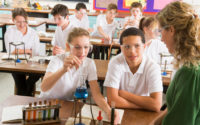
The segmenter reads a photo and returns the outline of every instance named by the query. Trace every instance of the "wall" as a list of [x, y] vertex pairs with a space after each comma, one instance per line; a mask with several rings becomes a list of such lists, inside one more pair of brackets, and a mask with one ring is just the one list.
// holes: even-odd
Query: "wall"
[[[51, 0], [50, 1], [44, 0], [39, 0], [39, 3], [42, 5], [50, 5], [48, 6], [52, 7], [57, 4], [60, 3], [61, 4], [68, 5], [66, 6], [70, 9], [75, 9], [75, 7], [77, 3], [77, 2], [68, 1], [70, 2], [63, 1], [59, 1]], [[86, 1], [85, 3], [87, 7], [87, 8], [90, 12], [94, 12], [93, 7], [93, 0], [89, 0], [88, 4]], [[31, 1], [33, 2], [35, 0]]]

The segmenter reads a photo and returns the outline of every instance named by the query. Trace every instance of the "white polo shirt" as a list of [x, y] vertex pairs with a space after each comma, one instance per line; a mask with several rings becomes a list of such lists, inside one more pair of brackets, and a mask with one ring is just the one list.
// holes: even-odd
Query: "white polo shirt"
[[[15, 25], [13, 26], [9, 26], [6, 31], [5, 34], [5, 43], [7, 52], [9, 52], [9, 43], [12, 42], [16, 43], [19, 42], [24, 42], [25, 46], [25, 49], [32, 49], [32, 54], [35, 55], [39, 55], [40, 53], [40, 41], [38, 36], [35, 30], [31, 28], [28, 25], [27, 28], [27, 33], [24, 35], [19, 31]], [[24, 49], [24, 46], [22, 45], [16, 47], [19, 49]], [[15, 49], [15, 47], [11, 45], [11, 51], [12, 53]]]
[[[157, 63], [160, 64], [161, 62], [161, 58], [160, 54], [163, 53], [170, 55], [168, 50], [166, 46], [161, 40], [157, 39], [153, 39], [152, 38], [151, 43], [150, 45], [145, 47], [145, 55], [153, 60]], [[169, 64], [172, 62], [173, 58], [174, 57], [168, 57], [164, 58], [163, 56], [162, 63], [163, 64], [164, 64], [166, 59], [168, 63]]]
[[[124, 24], [129, 20], [134, 20], [136, 18], [133, 16], [128, 16], [124, 18]], [[139, 24], [137, 25], [128, 25], [124, 28], [127, 29], [132, 27], [139, 28]]]
[[60, 47], [65, 50], [66, 46], [66, 42], [68, 38], [69, 33], [70, 33], [75, 26], [70, 22], [67, 27], [63, 30], [62, 31], [62, 27], [58, 26], [57, 27], [56, 29], [54, 38], [53, 38], [51, 43], [52, 43], [53, 46], [57, 46], [56, 45]]
[[124, 90], [137, 95], [142, 96], [149, 96], [151, 93], [156, 92], [162, 92], [163, 90], [162, 84], [161, 73], [159, 65], [152, 61], [151, 59], [147, 58], [144, 55], [142, 61], [136, 73], [133, 74], [130, 69], [127, 63], [123, 54], [122, 53], [112, 58], [109, 64], [108, 69], [108, 70], [104, 84], [104, 86], [114, 88], [121, 90]]
[[[78, 87], [81, 85], [79, 79], [81, 75], [82, 74], [86, 75], [86, 78], [88, 81], [97, 80], [96, 66], [94, 61], [93, 60], [89, 58], [85, 58], [81, 66], [76, 70], [74, 66], [71, 70], [67, 72], [62, 76], [60, 78], [52, 88], [46, 92], [41, 92], [40, 97], [45, 98], [55, 98], [67, 100], [72, 100], [73, 98], [74, 93], [77, 87]], [[52, 58], [47, 68], [46, 72], [51, 72], [53, 73], [63, 67], [64, 58], [66, 57], [66, 54], [60, 54], [62, 55], [57, 55]]]
[[89, 26], [89, 20], [87, 15], [84, 15], [80, 21], [75, 15], [71, 15], [70, 17], [69, 15], [69, 19], [72, 24], [77, 27], [80, 27], [84, 29], [88, 30]]
[[115, 20], [115, 18], [111, 24], [108, 24], [106, 19], [106, 15], [101, 15], [103, 14], [97, 16], [96, 26], [93, 33], [90, 35], [98, 37], [102, 37], [102, 36], [98, 31], [97, 27], [100, 26], [101, 26], [103, 30], [106, 34], [110, 36], [111, 39], [112, 37], [112, 35], [115, 31], [118, 24]]

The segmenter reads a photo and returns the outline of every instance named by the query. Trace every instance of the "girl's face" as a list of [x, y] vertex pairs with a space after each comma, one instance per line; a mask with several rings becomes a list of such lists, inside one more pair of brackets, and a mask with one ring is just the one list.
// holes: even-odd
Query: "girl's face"
[[27, 20], [22, 16], [19, 15], [17, 16], [13, 19], [13, 21], [18, 29], [21, 30], [25, 29], [27, 26]]
[[158, 28], [158, 25], [157, 24], [153, 24], [147, 27], [144, 27], [144, 30], [145, 36], [149, 38], [150, 39], [155, 39], [161, 36], [161, 34]]
[[77, 57], [82, 61], [85, 59], [85, 56], [86, 58], [91, 48], [91, 46], [89, 40], [89, 36], [79, 36], [74, 38], [73, 38], [71, 42], [70, 44], [69, 42], [70, 49], [70, 53], [73, 55]]

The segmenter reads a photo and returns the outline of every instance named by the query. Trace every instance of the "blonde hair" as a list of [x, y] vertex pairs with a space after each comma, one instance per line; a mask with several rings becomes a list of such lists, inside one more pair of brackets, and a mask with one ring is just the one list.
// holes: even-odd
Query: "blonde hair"
[[173, 54], [176, 60], [176, 62], [175, 66], [178, 67], [182, 64], [189, 67], [192, 65], [197, 67], [200, 63], [200, 48], [197, 47], [200, 45], [200, 19], [196, 16], [192, 7], [188, 4], [183, 2], [177, 1], [169, 4], [162, 10], [158, 14], [156, 17], [158, 20], [161, 28], [163, 28], [166, 30], [168, 30], [170, 26], [174, 27], [175, 31], [174, 38], [174, 49]]
[[75, 38], [81, 36], [85, 36], [90, 37], [89, 34], [90, 33], [86, 30], [82, 28], [73, 28], [71, 32], [69, 33], [67, 41], [69, 43], [71, 43], [74, 37]]

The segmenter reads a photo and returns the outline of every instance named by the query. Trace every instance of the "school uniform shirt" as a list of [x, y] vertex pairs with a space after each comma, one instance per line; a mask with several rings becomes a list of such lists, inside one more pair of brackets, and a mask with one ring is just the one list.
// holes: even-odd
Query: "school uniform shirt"
[[66, 46], [66, 44], [68, 37], [69, 34], [75, 26], [70, 22], [67, 27], [66, 27], [63, 31], [61, 26], [57, 26], [55, 33], [55, 35], [53, 39], [52, 40], [52, 45], [54, 46], [58, 45], [56, 46], [63, 47], [61, 48], [65, 50]]
[[84, 15], [82, 19], [80, 21], [75, 15], [71, 15], [70, 17], [69, 15], [69, 19], [72, 24], [77, 27], [80, 27], [84, 29], [88, 30], [89, 26], [89, 20], [87, 15]]
[[[133, 16], [128, 16], [124, 18], [124, 24], [129, 20], [134, 20], [136, 18]], [[138, 25], [128, 25], [124, 28], [127, 29], [132, 27], [137, 28], [139, 27], [139, 23]]]
[[[13, 26], [9, 26], [6, 31], [5, 36], [5, 43], [7, 52], [9, 52], [9, 43], [12, 42], [16, 43], [20, 42], [24, 42], [25, 46], [25, 49], [32, 49], [32, 54], [35, 55], [39, 55], [40, 53], [40, 41], [38, 36], [35, 30], [31, 28], [28, 25], [27, 28], [27, 33], [24, 35], [19, 31], [15, 25]], [[15, 50], [15, 46], [11, 45], [11, 51], [10, 51], [11, 53]], [[19, 49], [24, 49], [24, 45], [20, 45], [16, 47]]]
[[154, 62], [150, 59], [144, 56], [143, 57], [142, 61], [137, 71], [133, 74], [130, 69], [127, 63], [123, 54], [122, 53], [112, 58], [108, 66], [108, 71], [105, 79], [104, 86], [127, 91], [134, 94], [141, 96], [148, 96], [152, 93], [157, 92], [162, 92], [163, 90], [162, 84], [161, 73], [159, 65]]
[[[145, 47], [145, 55], [153, 60], [157, 63], [160, 64], [161, 62], [161, 55], [160, 55], [161, 53], [165, 54], [170, 55], [170, 54], [166, 46], [161, 40], [157, 39], [153, 39], [149, 41], [151, 41], [151, 44], [150, 45]], [[163, 57], [162, 62], [162, 64], [165, 64], [165, 60], [167, 60], [167, 63], [170, 64], [172, 62], [173, 58], [174, 57]]]
[[[83, 62], [80, 67], [76, 70], [75, 67], [74, 67], [67, 72], [62, 76], [59, 79], [51, 89], [45, 92], [41, 92], [40, 97], [45, 98], [55, 98], [67, 100], [72, 100], [74, 96], [74, 93], [77, 87], [78, 87], [83, 83], [80, 83], [80, 77], [81, 75], [85, 75], [86, 80], [90, 81], [95, 80], [97, 80], [96, 66], [93, 60], [89, 58], [85, 58], [83, 61]], [[46, 72], [51, 72], [53, 73], [57, 71], [61, 68], [63, 67], [64, 59], [66, 56], [66, 54], [59, 54], [61, 55], [57, 55], [52, 58], [47, 68]]]
[[111, 24], [108, 24], [106, 19], [106, 15], [98, 15], [97, 18], [96, 26], [94, 32], [90, 35], [98, 37], [102, 37], [102, 36], [98, 31], [97, 27], [100, 26], [101, 26], [105, 34], [106, 33], [111, 39], [113, 34], [114, 33], [116, 28], [118, 24], [115, 20], [115, 18]]

